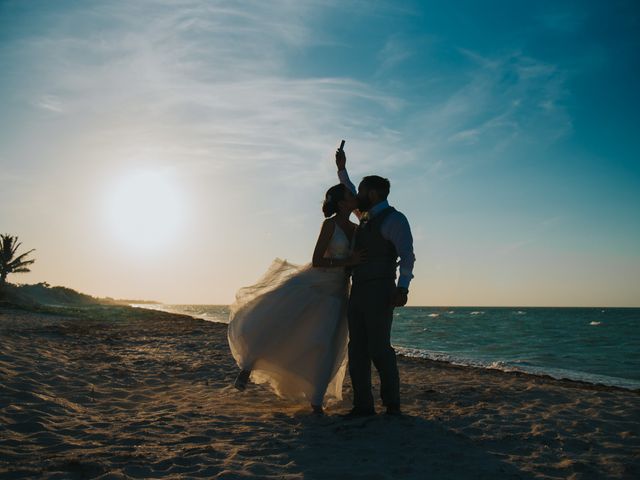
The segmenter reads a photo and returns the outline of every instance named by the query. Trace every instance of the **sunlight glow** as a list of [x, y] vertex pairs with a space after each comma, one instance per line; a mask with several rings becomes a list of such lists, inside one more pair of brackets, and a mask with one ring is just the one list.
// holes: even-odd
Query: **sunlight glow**
[[107, 209], [108, 227], [115, 237], [126, 246], [133, 248], [138, 252], [156, 252], [168, 246], [176, 237], [183, 224], [185, 210], [182, 196], [170, 175], [166, 173], [147, 171], [139, 171], [120, 178], [108, 195]]

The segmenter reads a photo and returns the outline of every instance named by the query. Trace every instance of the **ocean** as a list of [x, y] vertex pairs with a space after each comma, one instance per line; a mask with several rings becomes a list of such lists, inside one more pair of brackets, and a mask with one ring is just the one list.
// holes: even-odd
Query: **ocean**
[[[399, 353], [410, 356], [427, 358], [455, 364], [522, 372], [640, 390], [640, 308], [559, 308], [489, 307], [405, 307], [395, 311], [392, 332], [392, 342]], [[228, 323], [229, 306], [144, 304], [135, 306], [185, 314], [210, 321]]]

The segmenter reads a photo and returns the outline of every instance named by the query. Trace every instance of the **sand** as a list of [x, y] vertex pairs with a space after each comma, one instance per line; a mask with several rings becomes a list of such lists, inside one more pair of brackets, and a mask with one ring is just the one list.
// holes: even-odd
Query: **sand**
[[252, 385], [243, 393], [230, 386], [237, 372], [227, 347], [225, 325], [160, 312], [108, 307], [72, 311], [73, 316], [43, 314], [0, 308], [0, 478], [168, 478], [383, 479], [621, 478], [640, 479], [640, 393], [534, 376], [454, 366], [445, 363], [399, 357], [404, 416], [345, 420], [339, 416], [350, 409], [350, 383], [346, 381], [344, 401], [329, 406], [324, 417], [311, 415], [308, 407], [277, 399], [266, 387]]

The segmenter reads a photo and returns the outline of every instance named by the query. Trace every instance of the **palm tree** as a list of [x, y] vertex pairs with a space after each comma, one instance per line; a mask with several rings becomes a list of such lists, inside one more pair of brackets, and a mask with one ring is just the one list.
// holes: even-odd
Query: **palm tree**
[[7, 275], [11, 273], [25, 273], [31, 271], [27, 267], [36, 261], [33, 259], [26, 259], [26, 257], [36, 249], [33, 249], [16, 257], [16, 253], [21, 244], [18, 240], [18, 237], [6, 234], [0, 234], [0, 289], [5, 285]]

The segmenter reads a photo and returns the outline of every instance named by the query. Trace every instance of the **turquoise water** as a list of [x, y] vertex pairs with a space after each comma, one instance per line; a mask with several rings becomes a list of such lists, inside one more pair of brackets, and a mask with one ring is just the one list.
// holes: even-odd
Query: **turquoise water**
[[[617, 386], [640, 390], [640, 309], [561, 308], [413, 307], [396, 309], [391, 340], [400, 353], [465, 365], [512, 370]], [[143, 305], [147, 307], [186, 314], [207, 320], [227, 323], [229, 307], [206, 305]]]

